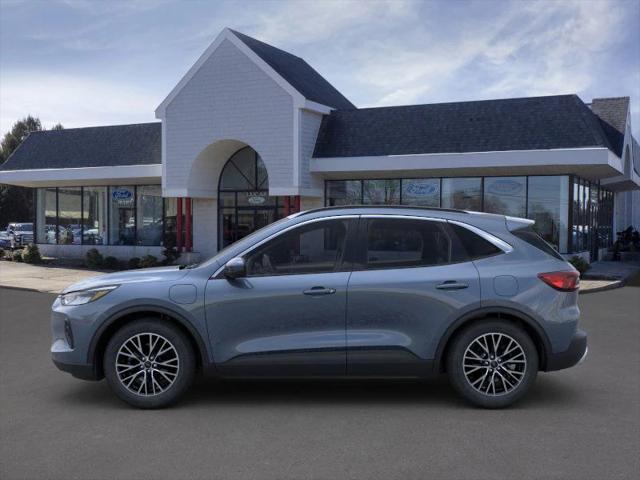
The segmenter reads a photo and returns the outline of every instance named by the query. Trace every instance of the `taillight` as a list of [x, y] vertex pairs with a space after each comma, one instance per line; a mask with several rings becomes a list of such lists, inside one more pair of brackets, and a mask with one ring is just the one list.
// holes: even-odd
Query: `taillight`
[[568, 292], [577, 290], [579, 287], [579, 273], [574, 271], [560, 271], [556, 272], [539, 273], [537, 277], [556, 290]]

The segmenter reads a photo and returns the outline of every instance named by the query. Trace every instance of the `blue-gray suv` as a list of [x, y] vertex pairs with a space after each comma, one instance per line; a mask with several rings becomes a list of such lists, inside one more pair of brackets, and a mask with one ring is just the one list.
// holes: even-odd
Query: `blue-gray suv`
[[189, 387], [197, 373], [212, 373], [222, 378], [425, 378], [446, 372], [454, 388], [473, 404], [490, 408], [505, 407], [522, 397], [532, 385], [538, 372], [557, 370], [573, 366], [587, 355], [586, 334], [578, 328], [578, 272], [533, 231], [531, 220], [454, 210], [378, 206], [374, 207], [333, 207], [294, 214], [249, 235], [200, 265], [153, 268], [94, 277], [68, 287], [52, 306], [53, 360], [59, 368], [79, 378], [97, 380], [105, 377], [116, 395], [134, 407], [149, 408], [166, 406], [179, 398]]

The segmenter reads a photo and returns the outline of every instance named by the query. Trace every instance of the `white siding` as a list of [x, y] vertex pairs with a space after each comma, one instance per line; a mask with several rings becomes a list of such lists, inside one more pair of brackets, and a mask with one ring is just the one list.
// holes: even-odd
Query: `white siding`
[[201, 258], [205, 259], [217, 252], [217, 200], [209, 199], [194, 199], [192, 204], [193, 222], [193, 250], [200, 254]]
[[300, 124], [299, 133], [300, 137], [299, 146], [299, 162], [300, 186], [303, 190], [307, 189], [318, 190], [323, 190], [323, 182], [320, 176], [311, 174], [310, 169], [310, 161], [313, 155], [314, 150], [318, 133], [322, 119], [322, 115], [306, 110], [300, 110]]
[[[204, 174], [208, 183], [213, 184], [210, 192], [217, 191], [218, 174], [221, 164], [212, 169], [192, 168], [199, 153], [207, 146], [220, 140], [232, 139], [248, 144], [262, 156], [268, 171], [270, 188], [291, 188], [292, 180], [294, 143], [293, 98], [242, 52], [228, 40], [224, 40], [167, 107], [164, 121], [165, 131], [165, 191], [181, 191], [189, 189], [190, 182]], [[228, 158], [216, 158], [214, 162], [223, 164]]]

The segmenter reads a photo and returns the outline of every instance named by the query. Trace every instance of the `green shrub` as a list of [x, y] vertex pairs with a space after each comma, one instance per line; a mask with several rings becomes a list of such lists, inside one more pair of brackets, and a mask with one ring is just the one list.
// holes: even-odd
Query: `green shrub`
[[13, 252], [11, 256], [12, 261], [17, 262], [23, 262], [22, 252], [21, 250], [17, 250]]
[[93, 248], [87, 251], [86, 256], [85, 263], [88, 268], [101, 268], [104, 262], [103, 257], [97, 249]]
[[4, 258], [5, 256], [5, 251], [2, 249], [0, 249], [0, 259]]
[[583, 275], [590, 267], [589, 263], [581, 257], [579, 256], [574, 256], [569, 259], [569, 263], [570, 263], [579, 271], [580, 275]]
[[136, 257], [133, 257], [128, 260], [128, 268], [131, 269], [136, 269], [140, 268], [140, 258]]
[[140, 259], [140, 267], [143, 268], [148, 268], [157, 266], [158, 262], [157, 258], [155, 256], [151, 255], [146, 255]]
[[175, 232], [169, 232], [165, 234], [163, 241], [164, 248], [162, 253], [165, 258], [162, 262], [165, 265], [173, 265], [180, 256], [180, 252], [176, 249], [176, 237]]
[[22, 259], [27, 263], [33, 264], [37, 264], [42, 262], [42, 258], [37, 245], [33, 244], [28, 244], [25, 248], [22, 254]]
[[114, 257], [112, 256], [108, 256], [104, 258], [103, 263], [103, 268], [110, 270], [114, 270], [118, 269], [119, 265], [119, 264], [118, 260]]

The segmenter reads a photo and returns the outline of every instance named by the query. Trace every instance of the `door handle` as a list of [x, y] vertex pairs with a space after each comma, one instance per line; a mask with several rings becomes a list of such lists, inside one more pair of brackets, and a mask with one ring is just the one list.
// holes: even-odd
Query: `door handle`
[[335, 294], [336, 290], [332, 288], [327, 288], [320, 286], [316, 286], [309, 289], [303, 291], [304, 295], [317, 296]]
[[457, 290], [464, 289], [468, 288], [468, 284], [450, 280], [451, 281], [446, 281], [436, 286], [437, 289], [446, 290]]

